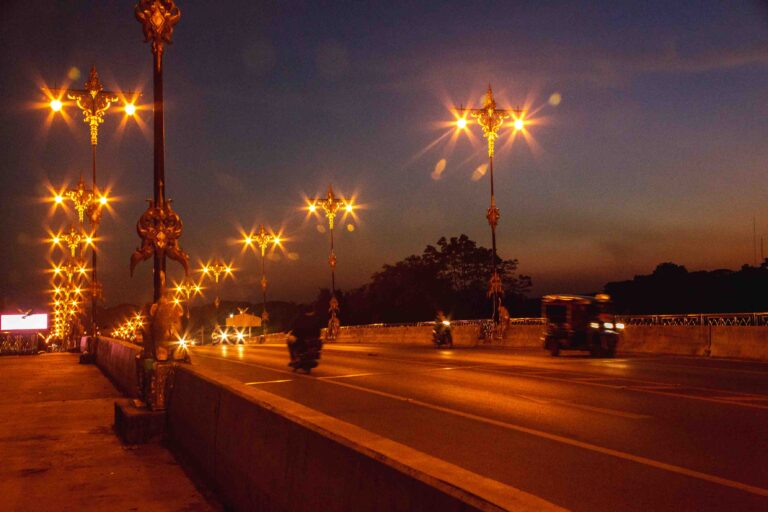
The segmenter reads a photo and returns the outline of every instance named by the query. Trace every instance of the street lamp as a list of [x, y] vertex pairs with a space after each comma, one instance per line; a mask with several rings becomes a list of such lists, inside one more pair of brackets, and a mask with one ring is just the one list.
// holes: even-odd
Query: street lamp
[[92, 245], [94, 240], [92, 236], [81, 230], [76, 230], [73, 225], [70, 225], [69, 231], [66, 233], [54, 235], [51, 239], [51, 243], [55, 246], [66, 245], [70, 252], [70, 254], [73, 259], [77, 258], [78, 249], [80, 250], [81, 256], [85, 246]]
[[223, 263], [219, 258], [215, 258], [213, 263], [203, 265], [200, 269], [204, 276], [209, 277], [213, 277], [215, 283], [216, 295], [214, 303], [216, 310], [218, 310], [220, 302], [219, 291], [219, 284], [220, 276], [223, 280], [228, 276], [233, 275], [233, 269], [230, 264]]
[[176, 298], [184, 301], [187, 305], [186, 316], [189, 320], [190, 312], [190, 299], [202, 294], [202, 287], [198, 284], [186, 279], [176, 285], [174, 289]]
[[279, 245], [281, 241], [279, 236], [272, 233], [267, 233], [263, 225], [260, 223], [257, 235], [250, 234], [245, 236], [242, 241], [245, 247], [250, 247], [259, 246], [261, 255], [261, 286], [263, 298], [263, 308], [261, 317], [262, 321], [262, 336], [266, 336], [266, 327], [269, 317], [266, 307], [266, 300], [267, 280], [265, 270], [265, 257], [267, 247], [271, 244], [273, 247]]
[[179, 21], [181, 14], [173, 0], [138, 0], [134, 11], [136, 19], [141, 23], [145, 42], [151, 42], [151, 51], [153, 55], [153, 121], [154, 127], [153, 198], [137, 223], [137, 231], [142, 241], [141, 247], [132, 253], [130, 266], [131, 274], [138, 263], [153, 256], [153, 299], [155, 303], [159, 302], [164, 293], [166, 280], [166, 256], [180, 263], [188, 276], [188, 256], [178, 244], [183, 228], [180, 216], [172, 209], [170, 200], [166, 200], [166, 184], [164, 168], [164, 116], [162, 59], [166, 43], [170, 45], [174, 27]]
[[335, 217], [340, 210], [345, 214], [352, 213], [354, 206], [352, 202], [348, 202], [342, 198], [336, 197], [333, 190], [332, 185], [330, 185], [325, 197], [316, 199], [308, 204], [308, 212], [316, 214], [319, 208], [324, 212], [329, 224], [330, 241], [329, 264], [331, 271], [331, 297], [329, 305], [330, 316], [327, 333], [328, 339], [336, 339], [340, 323], [337, 317], [339, 309], [339, 305], [335, 290], [335, 269], [337, 261], [334, 249], [334, 233]]
[[[84, 122], [89, 126], [92, 161], [92, 186], [90, 190], [86, 189], [82, 176], [76, 188], [68, 191], [64, 196], [73, 201], [79, 220], [82, 224], [86, 213], [95, 232], [98, 227], [103, 208], [107, 203], [106, 196], [100, 195], [97, 188], [96, 153], [99, 125], [103, 123], [105, 114], [113, 104], [118, 101], [118, 94], [104, 89], [94, 65], [92, 66], [89, 76], [84, 85], [84, 89], [69, 89], [56, 91], [62, 95], [66, 94], [67, 99], [72, 100], [82, 112]], [[92, 252], [92, 334], [96, 335], [96, 304], [99, 293], [99, 288], [97, 276], [97, 254], [95, 248]], [[58, 98], [54, 98], [48, 103], [53, 112], [60, 112], [63, 107], [62, 101]], [[136, 107], [131, 103], [127, 103], [125, 109], [126, 113], [133, 115]], [[57, 195], [55, 199], [56, 203], [62, 203], [62, 197]], [[131, 109], [129, 113], [129, 104]]]
[[469, 121], [467, 115], [475, 119], [482, 129], [483, 135], [488, 140], [488, 148], [490, 183], [490, 206], [487, 211], [486, 217], [491, 228], [492, 240], [492, 273], [489, 283], [488, 296], [493, 298], [492, 315], [494, 323], [499, 323], [498, 311], [500, 296], [503, 292], [502, 281], [497, 271], [496, 227], [500, 219], [500, 212], [495, 203], [493, 163], [494, 163], [495, 145], [499, 130], [503, 127], [505, 121], [511, 117], [513, 121], [513, 128], [518, 131], [523, 129], [525, 122], [523, 117], [524, 111], [520, 109], [498, 109], [493, 96], [492, 87], [489, 85], [482, 108], [474, 109], [461, 106], [455, 110], [459, 116], [456, 123], [458, 129], [466, 129]]

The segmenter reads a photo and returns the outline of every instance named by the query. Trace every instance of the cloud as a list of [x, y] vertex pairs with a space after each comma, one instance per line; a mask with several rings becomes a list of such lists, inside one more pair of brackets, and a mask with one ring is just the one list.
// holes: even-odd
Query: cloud
[[[385, 90], [408, 92], [415, 90], [444, 91], [447, 83], [452, 83], [463, 92], [466, 85], [476, 84], [470, 78], [457, 81], [457, 77], [488, 77], [495, 84], [512, 84], [516, 87], [535, 84], [568, 82], [601, 87], [620, 87], [638, 76], [650, 73], [694, 74], [719, 70], [730, 70], [747, 67], [768, 67], [768, 45], [742, 46], [703, 51], [699, 50], [682, 51], [676, 42], [667, 42], [647, 49], [618, 50], [590, 45], [577, 46], [554, 43], [542, 43], [524, 52], [516, 52], [498, 57], [505, 62], [505, 67], [499, 68], [496, 61], [488, 58], [485, 48], [466, 47], [453, 52], [450, 59], [437, 59], [417, 53], [368, 64], [368, 72], [376, 78], [376, 86]], [[521, 84], [521, 77], [525, 77], [525, 84]], [[456, 93], [452, 86], [451, 93]]]

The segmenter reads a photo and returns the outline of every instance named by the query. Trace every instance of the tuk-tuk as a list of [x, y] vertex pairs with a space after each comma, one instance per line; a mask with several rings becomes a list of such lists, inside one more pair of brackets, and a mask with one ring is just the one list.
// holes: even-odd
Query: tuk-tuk
[[589, 351], [592, 357], [614, 357], [621, 332], [624, 328], [624, 324], [616, 322], [612, 310], [610, 296], [601, 293], [593, 297], [587, 296], [558, 294], [543, 296], [542, 301], [542, 315], [546, 321], [546, 329], [544, 335], [544, 347], [553, 356], [558, 356], [561, 350], [578, 350]]

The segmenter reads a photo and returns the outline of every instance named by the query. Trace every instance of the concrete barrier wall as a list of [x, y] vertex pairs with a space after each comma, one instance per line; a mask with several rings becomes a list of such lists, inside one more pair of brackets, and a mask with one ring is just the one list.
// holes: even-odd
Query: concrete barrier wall
[[107, 377], [109, 377], [119, 390], [127, 396], [133, 398], [138, 397], [137, 357], [142, 352], [142, 347], [123, 341], [99, 336], [96, 341], [95, 357], [97, 365]]
[[[337, 341], [343, 343], [382, 343], [427, 345], [432, 343], [432, 325], [416, 326], [383, 326], [350, 326], [342, 327]], [[480, 344], [491, 346], [530, 347], [541, 347], [541, 334], [544, 327], [535, 325], [528, 325], [512, 326], [506, 331], [503, 339], [485, 343], [478, 340], [480, 325], [456, 325], [452, 327], [454, 346], [476, 346]]]
[[[754, 326], [710, 326], [628, 325], [623, 332], [618, 348], [619, 352], [632, 353], [647, 353], [740, 358], [768, 361], [768, 327]], [[384, 343], [425, 345], [431, 343], [431, 326], [352, 326], [342, 327], [338, 341], [344, 343]], [[500, 346], [526, 348], [542, 348], [543, 325], [512, 325], [506, 330], [503, 339], [483, 342], [477, 340], [479, 326], [475, 325], [458, 325], [453, 328], [455, 346]]]
[[768, 327], [760, 326], [711, 326], [711, 357], [725, 357], [751, 359], [763, 361], [768, 361]]
[[487, 479], [296, 403], [244, 385], [232, 379], [185, 365], [177, 365], [167, 416], [169, 444], [182, 460], [193, 465], [228, 508], [245, 511], [262, 510], [299, 512], [364, 510], [369, 511], [418, 511], [435, 510], [449, 512], [517, 510], [515, 511], [561, 510], [541, 499], [495, 481]]
[[673, 326], [651, 325], [627, 325], [618, 346], [619, 352], [634, 352], [671, 354], [695, 356], [709, 356], [710, 334], [710, 326]]

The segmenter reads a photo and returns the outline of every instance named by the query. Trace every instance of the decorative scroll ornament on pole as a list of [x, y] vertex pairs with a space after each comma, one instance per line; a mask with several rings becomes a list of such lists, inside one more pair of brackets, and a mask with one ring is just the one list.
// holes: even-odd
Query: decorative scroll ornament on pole
[[79, 222], [82, 224], [84, 220], [85, 213], [91, 210], [95, 195], [92, 190], [87, 189], [81, 174], [81, 176], [76, 188], [68, 190], [66, 193], [66, 197], [71, 200], [78, 214]]
[[180, 10], [175, 4], [173, 0], [140, 0], [135, 7], [135, 14], [137, 19], [142, 25], [145, 41], [146, 42], [152, 41], [152, 51], [157, 57], [157, 68], [160, 69], [162, 54], [164, 50], [164, 43], [172, 44], [173, 27], [178, 23], [181, 15]]
[[104, 122], [104, 115], [113, 102], [118, 101], [118, 97], [112, 92], [104, 90], [95, 67], [93, 66], [86, 82], [84, 90], [72, 90], [67, 92], [68, 98], [75, 101], [77, 105], [83, 112], [84, 120], [90, 127], [91, 144], [95, 146], [98, 141], [98, 128], [100, 124]]
[[[162, 258], [167, 256], [181, 264], [185, 271], [185, 275], [189, 276], [189, 256], [180, 246], [178, 241], [182, 233], [183, 226], [180, 216], [171, 208], [171, 200], [161, 200], [159, 205], [155, 205], [153, 200], [148, 200], [149, 206], [137, 223], [137, 232], [142, 241], [141, 247], [135, 250], [130, 259], [130, 271], [132, 276], [135, 268], [138, 263], [156, 255]], [[161, 276], [163, 283], [165, 282], [165, 276]]]

